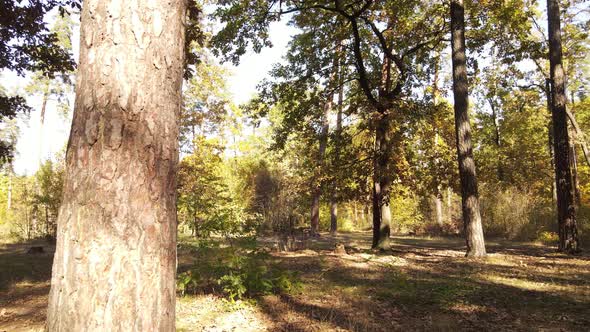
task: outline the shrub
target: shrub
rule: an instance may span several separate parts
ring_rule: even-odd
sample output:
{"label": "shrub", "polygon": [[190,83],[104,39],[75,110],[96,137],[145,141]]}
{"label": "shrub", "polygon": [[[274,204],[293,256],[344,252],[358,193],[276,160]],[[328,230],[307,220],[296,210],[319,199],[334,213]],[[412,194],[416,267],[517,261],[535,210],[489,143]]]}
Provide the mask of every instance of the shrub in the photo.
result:
{"label": "shrub", "polygon": [[555,228],[555,219],[553,209],[551,203],[546,201],[532,193],[512,187],[504,188],[504,189],[493,186],[482,185],[481,204],[482,219],[485,233],[489,236],[496,236],[510,239],[535,240],[540,230],[544,229],[551,230]]}
{"label": "shrub", "polygon": [[184,296],[187,291],[193,292],[194,293],[201,280],[200,272],[196,270],[190,270],[185,272],[178,274],[177,279],[177,290]]}
{"label": "shrub", "polygon": [[559,239],[558,233],[554,232],[547,231],[543,231],[538,234],[537,241],[547,245],[553,245],[558,243]]}
{"label": "shrub", "polygon": [[273,266],[269,269],[266,264],[267,255],[259,253],[255,253],[245,256],[235,255],[229,265],[230,271],[218,279],[218,284],[222,286],[222,290],[228,297],[230,302],[248,297],[250,298],[261,295],[280,293],[290,293],[300,290],[301,284],[296,273],[283,270],[277,266]]}
{"label": "shrub", "polygon": [[266,253],[256,251],[244,250],[244,246],[252,246],[251,239],[243,239],[239,242],[240,248],[236,249],[230,247],[220,248],[219,246],[201,247],[202,242],[190,244],[186,243],[181,246],[182,250],[187,250],[199,258],[199,263],[178,274],[177,281],[177,291],[182,295],[193,294],[200,290],[204,290],[223,293],[231,303],[248,298],[254,298],[261,295],[298,292],[301,286],[297,273],[285,270],[269,261],[271,256]]}

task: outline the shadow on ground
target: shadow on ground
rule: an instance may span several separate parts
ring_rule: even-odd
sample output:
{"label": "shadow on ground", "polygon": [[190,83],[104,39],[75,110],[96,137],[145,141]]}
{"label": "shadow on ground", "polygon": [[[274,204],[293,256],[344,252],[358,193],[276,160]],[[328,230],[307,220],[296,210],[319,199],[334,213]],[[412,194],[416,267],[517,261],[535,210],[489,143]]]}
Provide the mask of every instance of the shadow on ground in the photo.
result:
{"label": "shadow on ground", "polygon": [[[219,330],[220,326],[235,327],[232,320],[241,319],[245,326],[253,326],[252,331],[432,331],[472,330],[515,331],[547,330],[584,331],[590,326],[590,259],[588,255],[570,257],[556,253],[554,248],[531,244],[502,241],[488,241],[489,257],[483,260],[464,259],[464,244],[461,238],[427,238],[396,236],[392,240],[393,248],[386,252],[370,251],[370,232],[360,232],[330,236],[326,234],[308,241],[306,249],[292,252],[272,252],[269,259],[284,270],[298,271],[303,287],[299,293],[259,296],[252,307],[231,312],[219,298],[222,294],[216,285],[202,285],[199,295],[185,297],[180,300],[179,315],[183,331]],[[0,247],[0,331],[26,331],[42,329],[45,317],[53,248],[45,244],[48,253],[32,255],[25,252],[35,243],[19,244]],[[215,267],[229,251],[228,246],[199,247],[181,244],[179,251],[179,267],[181,271],[196,265]],[[196,312],[204,306],[215,306],[218,313],[208,329],[200,323],[210,312]],[[335,243],[345,243],[347,254],[334,254]],[[242,250],[253,250],[251,243]],[[218,318],[224,315],[227,322],[221,322]]]}
{"label": "shadow on ground", "polygon": [[[260,306],[276,323],[277,329],[287,331],[309,331],[321,329],[364,331],[420,330],[424,331],[479,330],[509,331],[549,330],[584,331],[590,324],[590,274],[587,255],[570,257],[555,253],[554,248],[511,242],[489,242],[489,258],[479,261],[463,258],[464,246],[460,238],[436,238],[394,237],[392,251],[374,254],[370,249],[370,234],[355,233],[315,239],[311,245],[314,250],[305,255],[287,253],[277,254],[285,268],[300,271],[306,289],[298,296],[276,296],[263,298]],[[348,255],[335,255],[329,251],[338,242],[347,244]]]}

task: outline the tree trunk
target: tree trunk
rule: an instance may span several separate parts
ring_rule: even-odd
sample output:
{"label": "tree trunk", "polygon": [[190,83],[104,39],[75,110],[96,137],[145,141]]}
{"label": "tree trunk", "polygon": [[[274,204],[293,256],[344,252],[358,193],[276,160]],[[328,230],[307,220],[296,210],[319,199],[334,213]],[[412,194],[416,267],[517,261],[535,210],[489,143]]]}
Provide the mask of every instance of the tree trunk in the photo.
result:
{"label": "tree trunk", "polygon": [[[548,123],[548,148],[550,159],[550,165],[553,170],[555,166],[554,147],[554,142],[552,120]],[[547,110],[550,115],[552,114],[552,101],[551,80],[548,78],[546,78],[545,85],[545,92],[546,96]],[[554,180],[553,182],[552,180],[551,185],[552,203],[555,203],[557,200],[557,193]]]}
{"label": "tree trunk", "polygon": [[[338,99],[337,110],[337,117],[335,133],[334,150],[335,155],[334,160],[336,167],[340,168],[340,152],[341,138],[342,126],[343,104],[343,84],[340,73],[339,58],[339,51],[337,51],[337,59],[336,63],[338,66],[337,70],[339,77]],[[332,189],[330,200],[331,212],[331,226],[330,230],[333,235],[337,232],[338,224],[338,209],[337,205],[338,197],[338,184],[337,179],[334,179]],[[334,169],[334,174],[339,175],[339,169]]]}
{"label": "tree trunk", "polygon": [[[328,92],[326,97],[326,101],[324,108],[323,122],[320,137],[318,160],[316,171],[312,183],[312,195],[311,218],[311,235],[318,235],[319,223],[320,198],[321,194],[321,184],[318,180],[324,163],[325,152],[327,147],[329,132],[329,117],[333,107],[333,101],[334,95],[331,91],[335,83],[339,83],[338,74],[339,76],[339,53],[337,50],[334,60],[334,65],[327,88]],[[331,210],[331,219],[335,217],[332,214],[332,207]]]}
{"label": "tree trunk", "polygon": [[[496,146],[499,155],[500,154],[501,144],[500,130],[499,117],[498,111],[495,103],[493,99],[489,97],[488,102],[492,111],[492,117],[494,129],[494,143]],[[504,181],[504,172],[501,159],[497,157],[496,164],[497,175],[499,183]]]}
{"label": "tree trunk", "polygon": [[578,171],[577,162],[577,158],[575,144],[573,143],[574,137],[575,139],[574,133],[570,132],[572,140],[570,143],[570,150],[569,154],[570,160],[570,166],[572,174],[572,181],[574,188],[574,201],[576,205],[576,210],[580,206],[581,202],[581,194],[579,184]]}
{"label": "tree trunk", "polygon": [[317,168],[316,167],[314,178],[312,182],[312,194],[311,217],[311,234],[315,236],[318,235],[319,227],[319,220],[321,188],[321,184],[318,180],[321,172],[328,140],[329,124],[329,116],[332,106],[332,95],[330,94],[327,99],[324,109],[323,122],[320,137]]}
{"label": "tree trunk", "polygon": [[43,135],[44,121],[45,123],[46,108],[49,96],[49,91],[45,91],[42,98],[42,102],[40,116],[40,127],[39,131],[40,135],[39,144],[39,151],[38,160],[39,166],[42,164],[43,160],[43,150],[42,152],[44,138]]}
{"label": "tree trunk", "polygon": [[390,144],[389,134],[390,124],[388,114],[382,114],[379,119],[376,128],[374,168],[373,207],[373,239],[372,248],[385,250],[389,249],[390,245],[389,241],[391,230],[390,195],[390,186],[391,182],[389,174]]}
{"label": "tree trunk", "polygon": [[[434,144],[436,155],[435,161],[436,169],[434,170],[436,185],[434,196],[435,206],[435,214],[436,222],[439,227],[443,227],[443,222],[442,195],[440,182],[441,180],[438,175],[439,173],[438,168],[440,161],[438,157],[438,147],[439,137],[438,128],[435,127]],[[436,107],[438,104],[439,96],[440,92],[438,87],[439,73],[440,56],[438,52],[435,58],[434,69],[434,74],[432,90],[433,103]]]}
{"label": "tree trunk", "polygon": [[7,211],[11,210],[12,206],[12,179],[13,177],[12,166],[9,171],[8,178],[7,200]]}
{"label": "tree trunk", "polygon": [[572,142],[573,145],[578,142],[581,147],[586,163],[590,168],[590,152],[587,145],[584,133],[582,131],[575,118],[574,114],[566,109],[566,113],[573,127],[575,136],[576,138],[576,142]]}
{"label": "tree trunk", "polygon": [[567,126],[565,80],[562,62],[562,54],[559,4],[557,0],[547,0],[548,26],[550,73],[552,85],[552,116],[554,140],[555,166],[559,236],[559,250],[569,253],[579,252],[579,244],[577,231],[574,187],[572,183],[572,173],[570,167],[570,161],[569,140]]}
{"label": "tree trunk", "polygon": [[568,129],[570,141],[570,165],[572,173],[572,179],[574,187],[575,197],[576,211],[581,204],[581,193],[578,172],[578,161],[576,147],[577,142],[582,148],[582,152],[587,159],[588,153],[587,148],[583,137],[583,133],[579,129],[577,122],[573,113],[574,111],[574,95],[572,92],[571,97],[571,111],[566,108],[566,114],[568,119],[570,120],[571,126],[568,126]]}
{"label": "tree trunk", "polygon": [[486,255],[480,212],[477,180],[475,163],[473,158],[469,117],[468,110],[468,89],[465,42],[465,28],[463,0],[451,0],[451,39],[453,74],[453,81],[454,103],[456,135],[460,179],[461,185],[463,221],[467,248],[466,256],[475,257],[481,257]]}
{"label": "tree trunk", "polygon": [[335,199],[331,199],[330,204],[331,223],[330,226],[330,232],[332,235],[336,234],[337,230],[338,207],[337,203]]}
{"label": "tree trunk", "polygon": [[435,195],[435,203],[436,221],[437,225],[441,227],[443,226],[443,211],[442,204],[443,206],[442,199],[442,195],[441,191],[440,186],[437,186],[437,191]]}
{"label": "tree trunk", "polygon": [[50,223],[49,218],[48,207],[46,206],[44,207],[45,213],[45,230],[46,236],[50,236],[51,235],[50,228]]}
{"label": "tree trunk", "polygon": [[173,331],[175,327],[176,211],[176,175],[178,160],[178,127],[181,105],[182,72],[184,60],[186,2],[182,0],[139,2],[84,0],[81,17],[80,50],[75,109],[66,159],[66,172],[63,201],[58,218],[57,241],[49,299],[47,330],[55,331]]}
{"label": "tree trunk", "polygon": [[452,224],[454,220],[453,217],[453,210],[452,197],[453,191],[451,187],[447,187],[447,198],[446,202],[447,210],[447,216],[449,224]]}

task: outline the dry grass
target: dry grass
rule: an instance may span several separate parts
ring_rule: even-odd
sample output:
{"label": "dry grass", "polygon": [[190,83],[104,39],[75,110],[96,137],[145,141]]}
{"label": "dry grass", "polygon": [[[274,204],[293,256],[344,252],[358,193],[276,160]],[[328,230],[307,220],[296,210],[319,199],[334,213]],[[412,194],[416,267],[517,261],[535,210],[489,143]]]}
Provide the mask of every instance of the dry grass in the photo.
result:
{"label": "dry grass", "polygon": [[[270,259],[281,268],[299,272],[303,288],[300,293],[261,296],[249,302],[229,305],[215,287],[204,286],[194,295],[180,296],[177,305],[178,331],[447,331],[456,330],[533,331],[544,330],[585,331],[590,325],[590,257],[586,255],[570,257],[555,253],[554,248],[524,243],[492,242],[488,244],[489,258],[477,261],[464,258],[462,239],[397,237],[393,240],[394,246],[390,252],[378,253],[369,250],[370,233],[347,233],[336,237],[324,236],[309,243],[309,249],[292,252],[272,252]],[[28,255],[24,252],[29,245],[6,245],[0,249],[0,331],[30,331],[43,330],[52,254]],[[208,262],[213,264],[227,254],[228,248],[200,248],[186,244],[179,252],[180,269]],[[337,255],[332,250],[336,242],[346,243],[348,253]]]}

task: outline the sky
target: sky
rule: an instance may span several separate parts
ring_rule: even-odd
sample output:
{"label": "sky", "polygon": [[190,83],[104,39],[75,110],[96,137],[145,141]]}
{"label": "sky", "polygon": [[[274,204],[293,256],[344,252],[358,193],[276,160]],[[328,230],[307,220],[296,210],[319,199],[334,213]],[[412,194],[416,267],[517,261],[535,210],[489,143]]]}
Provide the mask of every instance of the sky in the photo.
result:
{"label": "sky", "polygon": [[[27,96],[27,103],[35,110],[27,117],[19,120],[20,136],[17,142],[14,164],[15,173],[21,175],[30,175],[35,173],[38,168],[40,161],[48,158],[65,148],[67,141],[71,124],[71,111],[69,119],[65,119],[58,114],[56,102],[50,99],[47,106],[45,125],[41,129],[40,120],[40,114],[41,100],[40,96]],[[247,102],[256,92],[256,87],[271,69],[274,63],[280,62],[287,49],[288,42],[296,32],[295,28],[289,26],[284,22],[277,22],[270,25],[270,37],[273,47],[263,49],[261,53],[257,54],[252,51],[247,52],[242,58],[239,66],[225,65],[233,75],[227,78],[228,86],[233,97],[233,102],[238,105]],[[3,85],[10,93],[19,92],[24,96],[24,88],[29,82],[28,78],[19,77],[13,73],[4,71],[0,76]],[[77,60],[79,40],[78,30],[76,28],[72,41],[74,56]],[[73,94],[70,98],[70,104],[73,112]]]}

